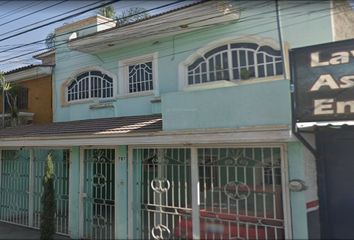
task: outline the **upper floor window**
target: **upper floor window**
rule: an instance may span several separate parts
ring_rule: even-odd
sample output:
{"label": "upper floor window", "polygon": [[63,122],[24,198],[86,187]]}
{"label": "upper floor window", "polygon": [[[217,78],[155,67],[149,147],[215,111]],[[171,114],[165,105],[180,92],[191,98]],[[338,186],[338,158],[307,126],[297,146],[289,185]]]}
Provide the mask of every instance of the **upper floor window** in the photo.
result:
{"label": "upper floor window", "polygon": [[188,85],[224,80],[232,81],[243,80],[254,78],[261,78],[275,76],[283,74],[283,65],[281,51],[268,46],[261,45],[254,43],[240,42],[242,43],[231,43],[216,47],[208,51],[187,66]]}
{"label": "upper floor window", "polygon": [[147,91],[153,90],[153,76],[152,65],[153,65],[152,61],[148,61],[150,62],[147,62],[132,64],[128,66],[129,70],[128,76],[129,80],[129,84],[128,91],[130,93],[138,92]]}
{"label": "upper floor window", "polygon": [[5,105],[5,110],[6,112],[10,112],[11,111],[11,107],[14,107],[13,105],[16,104],[16,108],[20,110],[27,110],[29,106],[28,105],[28,88],[21,86],[16,85],[11,91],[12,91],[10,95],[12,95],[6,98]]}
{"label": "upper floor window", "polygon": [[67,100],[68,102],[93,98],[113,98],[113,79],[109,76],[100,71],[88,71],[80,74],[76,76],[74,80],[68,85],[67,90]]}
{"label": "upper floor window", "polygon": [[157,88],[157,53],[154,53],[123,60],[119,62],[119,71],[120,75],[119,80],[120,84],[120,91],[121,95],[130,94],[143,94],[150,93]]}

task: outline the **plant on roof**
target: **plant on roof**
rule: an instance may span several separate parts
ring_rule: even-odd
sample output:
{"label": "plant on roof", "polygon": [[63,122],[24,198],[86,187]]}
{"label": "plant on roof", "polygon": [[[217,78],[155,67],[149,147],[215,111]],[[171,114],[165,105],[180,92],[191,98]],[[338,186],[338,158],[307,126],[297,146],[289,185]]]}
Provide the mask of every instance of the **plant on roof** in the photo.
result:
{"label": "plant on roof", "polygon": [[133,7],[135,8],[130,8],[121,12],[121,14],[117,16],[117,25],[119,26],[134,22],[142,20],[150,16],[146,10],[145,8],[139,7]]}
{"label": "plant on roof", "polygon": [[116,12],[113,6],[109,5],[110,6],[106,6],[101,8],[97,11],[98,14],[108,18],[114,19],[116,16]]}

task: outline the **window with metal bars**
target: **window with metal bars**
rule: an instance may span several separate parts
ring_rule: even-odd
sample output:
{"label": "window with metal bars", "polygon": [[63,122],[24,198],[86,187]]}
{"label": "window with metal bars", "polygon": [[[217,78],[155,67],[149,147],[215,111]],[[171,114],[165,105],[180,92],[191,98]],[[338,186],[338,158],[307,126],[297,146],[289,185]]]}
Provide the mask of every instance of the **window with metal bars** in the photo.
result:
{"label": "window with metal bars", "polygon": [[94,98],[113,98],[113,78],[105,74],[100,71],[87,71],[89,72],[84,72],[78,75],[71,83],[67,88],[67,98],[68,102]]}
{"label": "window with metal bars", "polygon": [[[11,94],[14,97],[16,97],[16,105],[17,109],[22,110],[27,110],[28,108],[28,88],[20,86],[16,86]],[[5,104],[5,111],[9,113],[10,109],[9,103],[6,99]],[[10,100],[11,102],[11,99]]]}
{"label": "window with metal bars", "polygon": [[140,92],[149,91],[153,90],[153,71],[152,64],[153,66],[152,60],[148,62],[133,64],[128,66],[128,71],[129,83],[128,87],[129,93]]}
{"label": "window with metal bars", "polygon": [[259,45],[255,43],[231,43],[220,46],[206,52],[203,56],[196,59],[193,63],[188,66],[188,85],[190,85],[223,80],[232,81],[245,80],[257,78],[262,78],[276,76],[283,74],[283,64],[281,52],[280,50],[276,50],[269,46]]}

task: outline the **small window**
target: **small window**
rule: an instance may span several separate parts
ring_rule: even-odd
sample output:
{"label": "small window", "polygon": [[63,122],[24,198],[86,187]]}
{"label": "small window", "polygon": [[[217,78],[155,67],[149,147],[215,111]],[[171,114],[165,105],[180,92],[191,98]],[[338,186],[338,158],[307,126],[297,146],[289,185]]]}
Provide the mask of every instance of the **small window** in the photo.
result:
{"label": "small window", "polygon": [[261,46],[257,44],[243,42],[245,43],[233,43],[220,46],[208,51],[204,55],[193,62],[187,67],[188,75],[188,85],[200,84],[201,83],[224,80],[231,81],[246,80],[254,78],[261,78],[280,75],[283,75],[283,64],[281,52],[280,50],[276,50],[268,46]]}
{"label": "small window", "polygon": [[95,98],[113,98],[113,78],[105,74],[100,71],[89,71],[85,72],[79,74],[70,84],[67,88],[67,101],[69,102],[88,99]]}
{"label": "small window", "polygon": [[145,94],[150,93],[154,90],[156,90],[157,75],[156,71],[157,67],[157,53],[146,55],[123,60],[119,62],[119,71],[120,75],[119,80],[120,84],[120,95],[139,94]]}
{"label": "small window", "polygon": [[12,98],[10,96],[5,102],[5,110],[6,112],[10,112],[11,109],[8,101],[10,101],[12,105],[14,100],[15,102],[16,100],[16,106],[18,110],[27,110],[28,108],[28,88],[20,86],[16,86],[11,94]]}
{"label": "small window", "polygon": [[153,90],[153,78],[152,61],[148,61],[150,62],[140,63],[129,65],[129,74],[128,72],[129,80],[129,93],[148,91]]}

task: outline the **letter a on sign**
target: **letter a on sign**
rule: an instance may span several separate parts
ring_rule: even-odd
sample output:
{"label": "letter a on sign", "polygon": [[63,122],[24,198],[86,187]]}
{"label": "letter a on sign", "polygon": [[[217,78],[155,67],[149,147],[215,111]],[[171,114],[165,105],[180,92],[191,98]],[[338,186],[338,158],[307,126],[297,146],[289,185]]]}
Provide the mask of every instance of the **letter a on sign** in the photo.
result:
{"label": "letter a on sign", "polygon": [[323,74],[325,75],[320,75],[320,77],[319,77],[311,88],[310,91],[318,91],[321,87],[326,86],[327,86],[332,89],[337,89],[339,88],[337,84],[330,74]]}

